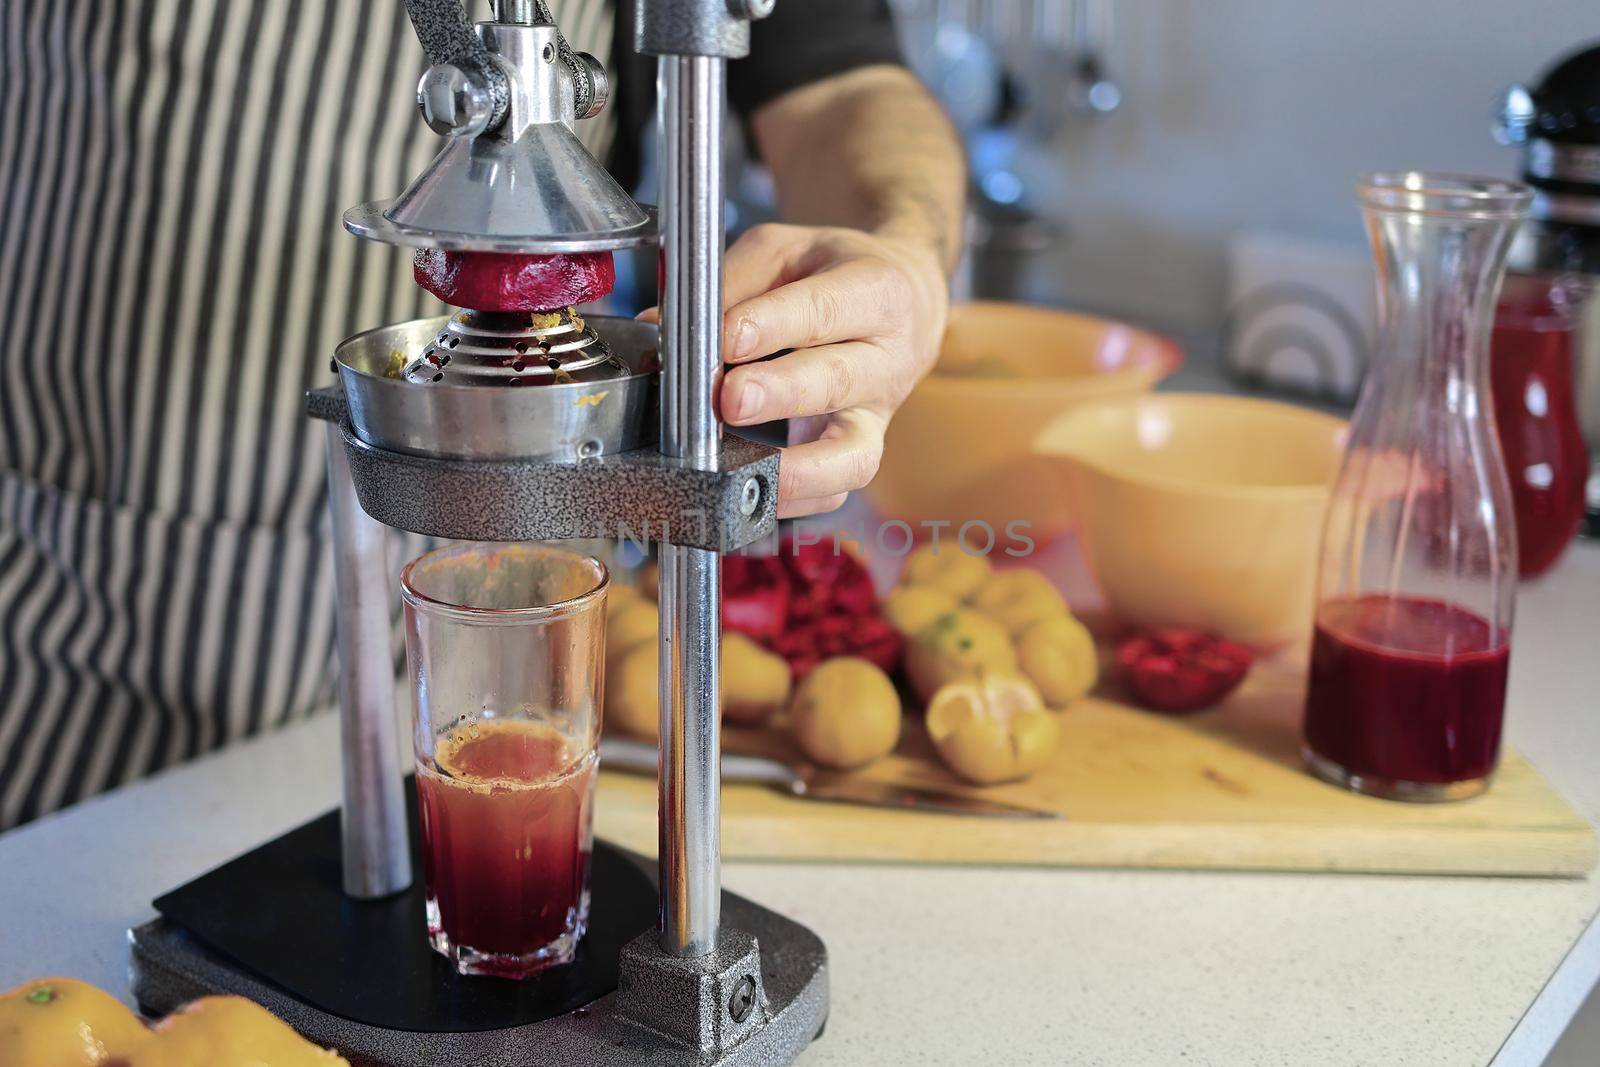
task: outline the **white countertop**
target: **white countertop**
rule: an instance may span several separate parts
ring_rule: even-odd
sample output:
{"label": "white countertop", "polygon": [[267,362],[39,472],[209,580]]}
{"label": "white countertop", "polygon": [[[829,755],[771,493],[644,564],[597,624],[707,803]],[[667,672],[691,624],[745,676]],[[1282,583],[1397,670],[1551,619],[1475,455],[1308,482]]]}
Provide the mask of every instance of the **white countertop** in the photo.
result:
{"label": "white countertop", "polygon": [[[832,1014],[825,1036],[802,1060],[815,1065],[1060,1064],[1326,1065],[1519,1067],[1541,1063],[1600,974],[1600,881],[1204,873],[728,863],[726,885],[813,927],[831,953]],[[0,990],[47,973],[79,977],[127,995],[126,928],[151,916],[150,898],[333,805],[339,792],[335,722],[324,716],[159,776],[0,837]],[[1511,671],[1509,735],[1589,820],[1600,821],[1600,545],[1578,545],[1552,574],[1521,589]]]}

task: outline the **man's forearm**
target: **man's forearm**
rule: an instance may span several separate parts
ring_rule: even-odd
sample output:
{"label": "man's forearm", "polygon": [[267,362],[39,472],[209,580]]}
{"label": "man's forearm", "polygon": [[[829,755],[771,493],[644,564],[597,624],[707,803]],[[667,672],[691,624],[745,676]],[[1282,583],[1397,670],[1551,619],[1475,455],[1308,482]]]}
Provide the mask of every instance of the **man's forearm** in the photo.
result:
{"label": "man's forearm", "polygon": [[958,255],[964,211],[965,169],[958,140],[938,105],[906,71],[884,65],[852,71],[786,94],[755,113],[753,124],[761,153],[772,168],[785,225],[753,226],[730,247],[725,264],[724,375],[718,401],[724,418],[735,427],[788,419],[789,439],[779,470],[779,515],[792,516],[831,510],[871,480],[879,465],[889,419],[936,360],[949,303],[948,274]]}
{"label": "man's forearm", "polygon": [[780,208],[786,221],[801,224],[846,226],[928,245],[948,273],[959,254],[965,202],[965,165],[959,140],[939,105],[912,75],[900,68],[883,66],[853,71],[789,93],[758,111],[752,121],[761,152],[774,174]]}

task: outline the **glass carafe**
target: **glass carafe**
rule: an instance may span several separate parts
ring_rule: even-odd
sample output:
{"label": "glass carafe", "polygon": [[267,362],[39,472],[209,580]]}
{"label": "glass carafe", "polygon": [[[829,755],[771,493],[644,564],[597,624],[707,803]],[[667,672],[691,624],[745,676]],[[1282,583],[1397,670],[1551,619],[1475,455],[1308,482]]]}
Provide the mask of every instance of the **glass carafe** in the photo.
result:
{"label": "glass carafe", "polygon": [[1486,787],[1498,762],[1518,565],[1510,487],[1494,424],[1487,360],[1491,322],[1510,238],[1527,209],[1532,192],[1517,183],[1406,171],[1368,176],[1358,189],[1378,272],[1379,331],[1324,528],[1304,737],[1305,758],[1318,775],[1361,792],[1402,799],[1441,800],[1474,795]]}

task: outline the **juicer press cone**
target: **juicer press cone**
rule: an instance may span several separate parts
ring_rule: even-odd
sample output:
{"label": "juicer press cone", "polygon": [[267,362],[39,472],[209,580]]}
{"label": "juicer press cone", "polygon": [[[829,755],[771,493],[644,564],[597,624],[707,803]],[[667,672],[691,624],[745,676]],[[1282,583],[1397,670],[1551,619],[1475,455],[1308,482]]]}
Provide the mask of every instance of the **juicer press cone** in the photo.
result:
{"label": "juicer press cone", "polygon": [[389,244],[459,251],[561,253],[623,250],[653,241],[657,233],[654,215],[630,197],[562,122],[533,125],[513,140],[490,135],[472,139],[453,137],[429,166],[397,198],[371,202],[347,210],[343,224],[355,235]]}
{"label": "juicer press cone", "polygon": [[[423,42],[433,63],[419,85],[419,102],[434,129],[449,135],[446,144],[430,164],[395,199],[365,203],[346,212],[344,225],[356,235],[383,243],[448,250],[539,254],[612,251],[648,243],[656,237],[655,217],[636,202],[582,144],[572,128],[575,119],[597,112],[604,99],[603,67],[591,58],[579,56],[572,66],[559,61],[565,43],[552,23],[519,24],[495,21],[478,25],[475,38]],[[507,102],[499,125],[489,128],[489,96],[458,53],[469,48],[487,71],[503,78]],[[578,86],[578,71],[600,71],[598,85]],[[586,95],[589,111],[579,111]]]}
{"label": "juicer press cone", "polygon": [[437,384],[447,380],[459,384],[519,387],[601,381],[628,373],[630,369],[613,358],[610,347],[575,308],[543,312],[497,312],[464,310],[451,315],[437,334],[401,371],[402,378],[413,384]]}

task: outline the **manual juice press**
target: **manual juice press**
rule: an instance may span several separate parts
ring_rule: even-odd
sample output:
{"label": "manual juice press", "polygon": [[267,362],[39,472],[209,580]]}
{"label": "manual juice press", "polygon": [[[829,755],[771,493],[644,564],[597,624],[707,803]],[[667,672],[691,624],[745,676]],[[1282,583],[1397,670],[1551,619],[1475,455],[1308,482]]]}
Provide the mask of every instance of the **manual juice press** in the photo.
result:
{"label": "manual juice press", "polygon": [[[136,997],[157,1014],[207,992],[241,993],[265,1005],[309,1037],[366,1064],[701,1064],[790,1062],[820,1031],[828,1011],[824,948],[810,930],[719,888],[719,556],[769,535],[776,521],[778,452],[723,433],[712,404],[720,361],[723,244],[722,140],[725,63],[748,52],[749,20],[770,13],[773,0],[638,0],[636,49],[659,58],[663,157],[659,228],[664,281],[659,329],[632,320],[471,310],[378,328],[347,339],[334,354],[340,385],[309,394],[309,414],[325,422],[337,595],[343,807],[157,899],[159,918],[131,932]],[[660,544],[661,677],[658,864],[595,842],[590,927],[574,961],[524,981],[462,976],[424,940],[413,800],[398,763],[390,634],[393,595],[384,526],[445,538],[500,542],[642,536]],[[496,0],[493,20],[472,26],[459,0],[406,0],[430,64],[417,93],[424,119],[448,141],[434,161],[394,200],[351,208],[345,226],[365,239],[444,253],[582,254],[627,249],[655,241],[657,221],[627,195],[573,135],[574,122],[600,112],[609,90],[602,64],[569,48],[541,0]]]}

